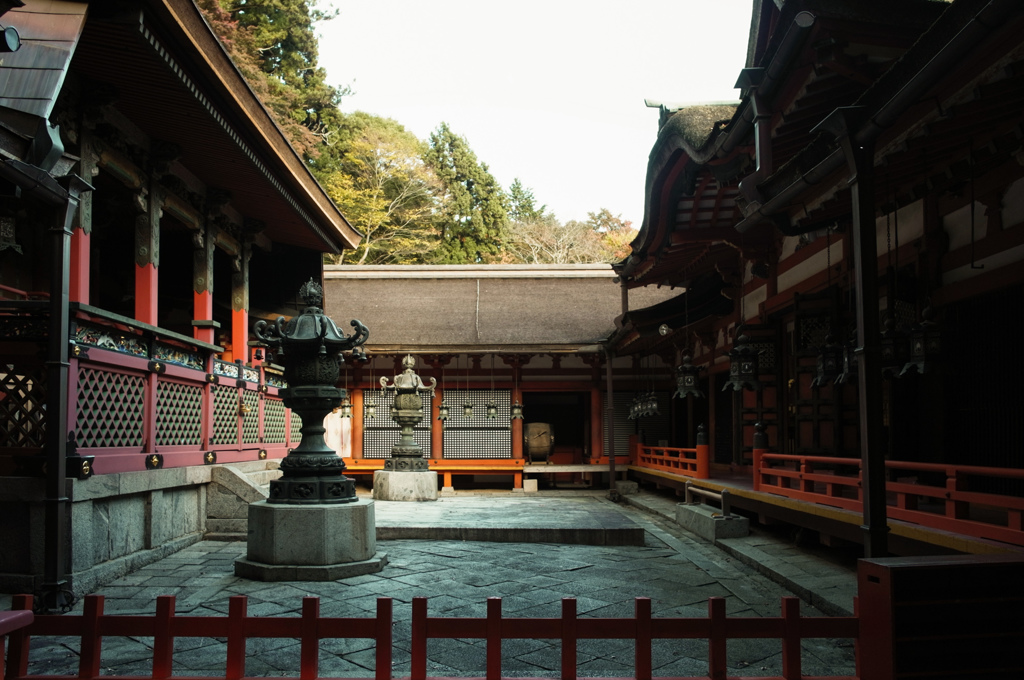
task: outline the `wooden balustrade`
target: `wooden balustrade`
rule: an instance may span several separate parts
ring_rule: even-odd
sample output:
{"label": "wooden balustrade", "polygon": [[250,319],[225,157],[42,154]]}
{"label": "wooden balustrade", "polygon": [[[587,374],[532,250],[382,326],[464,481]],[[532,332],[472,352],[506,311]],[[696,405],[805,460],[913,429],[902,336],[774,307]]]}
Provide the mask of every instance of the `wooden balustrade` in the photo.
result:
{"label": "wooden balustrade", "polygon": [[[392,676],[392,641],[393,607],[391,598],[378,598],[375,618],[321,618],[318,598],[304,597],[300,617],[248,617],[245,596],[230,597],[228,616],[176,616],[174,596],[158,596],[155,615],[105,615],[103,596],[86,596],[82,615],[26,617],[11,628],[6,680],[28,680],[38,677],[54,680],[118,678],[100,670],[104,637],[153,637],[152,679],[185,678],[172,675],[176,637],[225,639],[225,680],[245,679],[246,641],[253,638],[292,638],[300,640],[299,679],[320,679],[319,640],[343,638],[373,639],[375,644],[374,680],[389,680]],[[488,598],[485,618],[428,617],[426,597],[415,597],[412,604],[411,680],[425,680],[430,639],[486,639],[486,679],[497,680],[502,677],[501,641],[515,639],[560,640],[560,677],[566,680],[577,678],[577,641],[585,639],[623,639],[635,641],[635,680],[652,680],[652,644],[654,640],[702,639],[708,641],[708,676],[715,679],[727,677],[727,641],[737,639],[780,639],[782,643],[782,679],[798,679],[801,675],[801,640],[816,638],[860,638],[858,617],[801,617],[799,598],[782,597],[779,617],[728,617],[724,597],[708,598],[708,617],[654,618],[649,598],[637,598],[633,618],[578,618],[575,598],[563,599],[559,618],[503,618],[501,598]],[[29,674],[29,651],[33,637],[68,636],[80,638],[78,669],[72,674],[39,676]],[[15,610],[32,610],[32,596],[19,595],[13,601]]]}
{"label": "wooden balustrade", "polygon": [[[946,531],[1024,546],[1024,528],[1022,524],[1024,498],[985,491],[972,491],[970,480],[980,478],[1024,480],[1024,470],[886,460],[888,478],[886,489],[889,499],[888,517]],[[756,452],[754,470],[754,490],[858,512],[862,511],[860,459],[819,456],[806,456]],[[930,476],[944,478],[941,486],[924,481]]]}
{"label": "wooden balustrade", "polygon": [[632,464],[646,468],[660,470],[680,474],[697,479],[710,479],[710,447],[706,445],[699,445],[693,448],[664,447],[643,445],[638,443],[633,447]]}

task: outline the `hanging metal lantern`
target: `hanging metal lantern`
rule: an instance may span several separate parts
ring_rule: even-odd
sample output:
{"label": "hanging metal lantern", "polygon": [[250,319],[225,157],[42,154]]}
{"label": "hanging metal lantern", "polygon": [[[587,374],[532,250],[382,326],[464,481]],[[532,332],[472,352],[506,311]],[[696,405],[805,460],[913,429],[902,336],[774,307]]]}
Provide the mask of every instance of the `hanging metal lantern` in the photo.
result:
{"label": "hanging metal lantern", "polygon": [[497,407],[493,399],[490,399],[486,404],[486,419],[495,419],[497,415]]}
{"label": "hanging metal lantern", "polygon": [[921,312],[922,320],[911,328],[909,336],[910,354],[909,359],[900,372],[901,377],[909,373],[914,372],[921,374],[926,373],[934,364],[941,354],[941,342],[938,324],[933,321],[934,311],[928,304]]}
{"label": "hanging metal lantern", "polygon": [[523,407],[517,399],[511,406],[511,415],[510,420],[523,420]]}
{"label": "hanging metal lantern", "polygon": [[463,413],[464,417],[472,417],[473,413],[473,407],[471,403],[467,400],[463,405]]}
{"label": "hanging metal lantern", "polygon": [[656,393],[652,390],[647,396],[645,404],[645,411],[644,416],[651,416],[660,415]]}
{"label": "hanging metal lantern", "polygon": [[835,384],[842,385],[848,382],[856,383],[857,379],[859,362],[857,356],[857,349],[855,340],[851,340],[843,345],[842,350],[842,360],[841,369],[835,380]]}
{"label": "hanging metal lantern", "polygon": [[722,391],[748,389],[758,391],[762,389],[762,385],[759,380],[759,355],[764,351],[753,348],[749,344],[749,338],[746,334],[742,334],[737,337],[733,347],[728,354],[730,361],[730,376],[723,386]]}
{"label": "hanging metal lantern", "polygon": [[350,400],[347,394],[342,400],[339,406],[339,413],[341,418],[352,418],[352,405]]}
{"label": "hanging metal lantern", "polygon": [[449,416],[449,407],[442,401],[438,408],[438,415],[437,420],[442,421],[446,421]]}
{"label": "hanging metal lantern", "polygon": [[683,364],[676,368],[676,375],[677,389],[673,396],[683,398],[690,396],[700,398],[704,398],[704,394],[699,388],[699,374],[702,368],[691,364],[691,357],[687,355],[683,355]]}
{"label": "hanging metal lantern", "polygon": [[365,413],[366,417],[371,419],[375,418],[376,414],[376,404],[371,400],[365,404]]}
{"label": "hanging metal lantern", "polygon": [[884,329],[881,335],[880,349],[881,353],[881,369],[883,374],[892,377],[900,377],[904,368],[910,357],[910,344],[908,335],[897,327],[894,318],[888,314],[883,324]]}
{"label": "hanging metal lantern", "polygon": [[825,386],[836,380],[841,372],[843,361],[844,347],[835,342],[832,336],[828,334],[825,339],[825,345],[819,347],[816,375],[811,382],[811,386]]}

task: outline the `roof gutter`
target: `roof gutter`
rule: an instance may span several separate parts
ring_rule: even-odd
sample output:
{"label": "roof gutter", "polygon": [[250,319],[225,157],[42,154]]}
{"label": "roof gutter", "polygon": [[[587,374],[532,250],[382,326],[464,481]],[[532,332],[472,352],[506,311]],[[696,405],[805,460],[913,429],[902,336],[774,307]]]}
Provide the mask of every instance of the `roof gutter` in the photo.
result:
{"label": "roof gutter", "polygon": [[[979,42],[1001,26],[1008,16],[1023,9],[1019,0],[991,0],[951,39],[891,98],[863,123],[853,136],[854,142],[859,145],[873,142],[950,69]],[[841,149],[836,147],[828,156],[786,188],[744,217],[735,227],[738,232],[743,233],[790,205],[792,200],[807,189],[819,183],[844,165],[845,159]],[[789,236],[798,235],[803,232],[790,226],[779,228],[782,233]]]}

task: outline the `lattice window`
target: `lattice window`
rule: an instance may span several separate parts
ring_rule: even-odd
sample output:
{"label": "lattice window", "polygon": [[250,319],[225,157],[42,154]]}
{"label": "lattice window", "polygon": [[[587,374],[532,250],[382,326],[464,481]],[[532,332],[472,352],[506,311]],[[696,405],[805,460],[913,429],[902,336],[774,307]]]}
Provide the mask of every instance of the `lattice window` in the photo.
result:
{"label": "lattice window", "polygon": [[238,389],[233,387],[214,385],[213,390],[214,419],[211,445],[225,445],[236,444],[238,440]]}
{"label": "lattice window", "polygon": [[[447,389],[445,395],[445,401],[450,408],[450,415],[444,426],[444,459],[474,459],[485,458],[504,459],[511,458],[511,391],[506,389],[473,389],[469,390]],[[486,403],[493,398],[497,408],[497,418],[486,419]],[[468,419],[463,414],[463,405],[468,402],[473,405],[473,415]]]}
{"label": "lattice window", "polygon": [[16,366],[12,364],[0,364],[0,436],[0,447],[23,447],[40,448],[44,446],[46,430],[45,404],[46,400],[46,371],[44,366]]}
{"label": "lattice window", "polygon": [[144,377],[91,368],[83,368],[79,371],[76,432],[79,446],[85,448],[141,447],[143,442],[144,402]]}
{"label": "lattice window", "polygon": [[264,443],[285,443],[285,407],[280,399],[264,398]]}
{"label": "lattice window", "polygon": [[[390,458],[392,448],[400,439],[400,427],[390,418],[390,411],[396,393],[382,390],[364,390],[364,404],[372,399],[377,405],[375,418],[367,418],[364,412],[363,458],[385,459]],[[423,450],[423,458],[429,458],[431,451],[431,399],[429,394],[421,394],[421,406],[424,418],[413,429],[413,439]]]}
{"label": "lattice window", "polygon": [[259,439],[259,395],[257,392],[245,390],[242,394],[243,403],[248,407],[249,411],[245,413],[243,419],[242,440],[244,444],[251,444],[258,443]]}
{"label": "lattice window", "polygon": [[290,442],[297,443],[301,441],[301,433],[302,421],[300,416],[296,412],[292,411],[291,412]]}
{"label": "lattice window", "polygon": [[163,446],[202,445],[202,415],[203,389],[199,386],[160,380],[157,385],[156,445]]}

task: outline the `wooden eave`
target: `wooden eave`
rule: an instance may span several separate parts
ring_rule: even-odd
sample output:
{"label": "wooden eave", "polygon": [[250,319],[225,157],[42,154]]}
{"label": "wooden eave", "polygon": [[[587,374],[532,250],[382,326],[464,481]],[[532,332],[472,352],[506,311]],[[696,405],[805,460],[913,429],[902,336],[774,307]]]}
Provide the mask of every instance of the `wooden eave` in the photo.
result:
{"label": "wooden eave", "polygon": [[232,203],[246,216],[265,223],[264,235],[273,241],[330,253],[357,246],[360,237],[324,192],[245,81],[191,0],[150,0],[139,10],[105,15],[106,4],[96,2],[70,67],[89,81],[107,81],[118,88],[118,96],[113,106],[152,139],[176,140],[183,148],[179,162],[207,186],[230,190]]}
{"label": "wooden eave", "polygon": [[[965,185],[971,174],[977,178],[998,167],[1015,172],[1007,161],[1018,153],[1024,133],[1024,44],[1019,37],[1024,31],[1024,7],[1013,3],[959,1],[948,9],[908,52],[850,104],[863,106],[869,121],[912,83],[927,82],[918,87],[920,94],[876,135],[876,210],[887,213],[893,204],[905,205],[937,191]],[[801,233],[849,219],[849,191],[845,182],[848,172],[837,145],[829,135],[804,135],[802,147],[760,185],[770,215],[777,215],[789,221],[788,233]],[[949,69],[929,69],[929,63],[971,23],[986,26],[988,34],[974,44]],[[1002,5],[1007,19],[996,25],[974,20],[974,14]],[[828,174],[806,181],[815,168],[832,168]],[[973,168],[966,161],[969,148],[973,150]]]}

